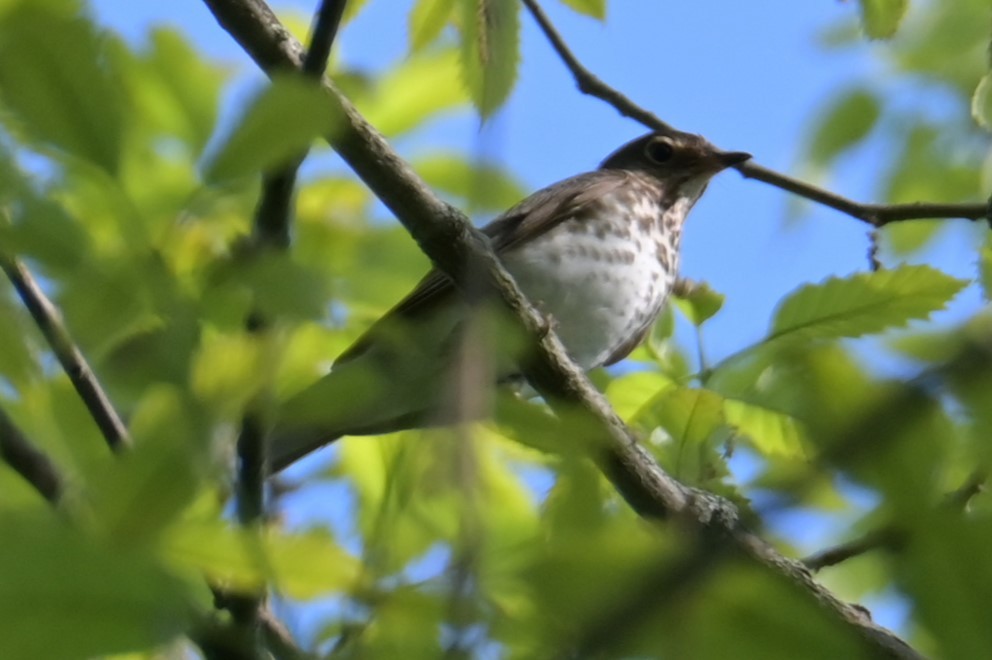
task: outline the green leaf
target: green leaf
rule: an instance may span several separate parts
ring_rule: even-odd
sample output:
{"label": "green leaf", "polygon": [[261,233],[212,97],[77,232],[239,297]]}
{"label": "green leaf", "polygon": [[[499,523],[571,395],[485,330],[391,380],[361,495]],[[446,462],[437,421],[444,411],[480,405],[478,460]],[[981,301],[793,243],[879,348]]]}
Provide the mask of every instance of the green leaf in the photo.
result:
{"label": "green leaf", "polygon": [[519,16],[520,3],[515,0],[462,0],[462,42],[461,53],[462,75],[472,100],[483,119],[493,114],[508,98],[516,79],[519,62],[520,21]]}
{"label": "green leaf", "polygon": [[170,529],[162,540],[163,555],[180,568],[203,571],[210,579],[238,591],[254,590],[267,582],[286,595],[294,598],[307,599],[347,588],[357,576],[358,563],[336,544],[325,532],[317,531],[291,535],[271,533],[260,537],[253,532],[218,521],[184,521]]}
{"label": "green leaf", "polygon": [[36,660],[99,657],[151,648],[170,641],[189,625],[190,597],[187,586],[164,569],[149,553],[130,548],[108,545],[68,526],[65,521],[43,510],[37,517],[0,517],[0,591],[0,658],[31,658]]}
{"label": "green leaf", "polygon": [[992,131],[992,91],[992,74],[987,73],[981,79],[972,96],[971,107],[971,112],[972,116],[978,125],[988,131]]}
{"label": "green leaf", "polygon": [[502,211],[525,197],[526,191],[522,184],[504,169],[498,166],[484,163],[471,163],[462,156],[454,153],[442,153],[414,160],[413,167],[429,185],[443,192],[465,200],[472,211]]}
{"label": "green leaf", "polygon": [[178,31],[156,27],[151,33],[147,50],[136,56],[126,52],[119,53],[117,59],[125,73],[123,79],[143,121],[147,121],[170,138],[178,137],[189,145],[193,154],[198,155],[207,143],[214,127],[224,74],[221,68],[207,60]]}
{"label": "green leaf", "polygon": [[206,438],[199,437],[194,425],[195,413],[183,400],[178,390],[168,386],[160,385],[150,389],[130,418],[128,423],[136,446],[108,468],[100,478],[94,479],[88,494],[95,524],[107,535],[131,543],[158,533],[176,518],[195,497],[200,475],[199,467],[207,458],[205,451],[197,451],[197,447],[207,447]]}
{"label": "green leaf", "polygon": [[722,307],[726,296],[715,291],[707,283],[692,283],[685,292],[678,295],[673,298],[674,303],[691,322],[698,327],[717,313]]}
{"label": "green leaf", "polygon": [[870,132],[880,116],[879,102],[873,94],[863,89],[852,89],[839,98],[822,114],[822,118],[814,130],[808,148],[808,157],[813,164],[819,166],[827,166],[846,150],[863,140]]}
{"label": "green leaf", "polygon": [[579,13],[601,20],[605,20],[606,14],[606,0],[561,0],[562,3]]}
{"label": "green leaf", "polygon": [[21,2],[11,10],[0,15],[0,106],[15,119],[16,126],[32,139],[55,147],[113,173],[117,168],[126,116],[120,102],[119,85],[105,63],[100,35],[90,21],[64,4]]}
{"label": "green leaf", "polygon": [[333,125],[333,105],[323,90],[316,84],[297,75],[285,75],[273,79],[272,84],[263,91],[247,110],[239,123],[205,165],[204,178],[211,183],[258,173],[283,164],[310,146],[315,139],[330,132]]}
{"label": "green leaf", "polygon": [[832,278],[819,285],[805,285],[787,297],[779,306],[767,341],[786,339],[803,339],[856,337],[906,325],[910,320],[927,318],[932,312],[942,309],[967,283],[926,266],[903,266],[895,269],[857,274],[847,278]]}
{"label": "green leaf", "polygon": [[453,49],[438,52],[414,54],[399,66],[381,78],[370,92],[358,95],[355,100],[356,106],[379,131],[388,136],[394,136],[406,133],[443,112],[463,106],[470,99],[463,86],[458,84],[459,70],[458,58]]}
{"label": "green leaf", "polygon": [[724,402],[724,411],[728,423],[750,440],[752,445],[766,456],[782,456],[792,458],[804,458],[804,434],[799,422],[789,415],[739,400],[727,399]]}
{"label": "green leaf", "polygon": [[669,377],[656,371],[637,371],[617,377],[610,382],[606,389],[606,395],[614,409],[623,419],[629,420],[650,402],[652,398],[669,389],[676,387],[676,383]]}
{"label": "green leaf", "polygon": [[409,35],[410,51],[417,52],[437,39],[444,27],[448,24],[455,6],[455,0],[418,0],[409,15]]}
{"label": "green leaf", "polygon": [[989,545],[992,541],[992,527],[987,516],[971,517],[946,508],[941,508],[922,518],[919,512],[913,522],[918,525],[906,550],[898,559],[902,584],[913,600],[914,609],[939,646],[934,655],[949,658],[976,658],[985,656],[992,647],[992,631],[985,618],[989,592],[992,587],[992,565],[987,558]]}
{"label": "green leaf", "polygon": [[908,0],[860,0],[862,25],[869,39],[888,39],[894,35],[908,8]]}

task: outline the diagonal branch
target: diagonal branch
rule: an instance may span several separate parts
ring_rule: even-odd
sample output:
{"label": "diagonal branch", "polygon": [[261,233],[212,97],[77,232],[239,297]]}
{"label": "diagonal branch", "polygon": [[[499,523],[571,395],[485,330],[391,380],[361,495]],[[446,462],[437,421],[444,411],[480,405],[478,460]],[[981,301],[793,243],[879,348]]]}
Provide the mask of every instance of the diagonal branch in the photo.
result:
{"label": "diagonal branch", "polygon": [[64,490],[64,483],[61,475],[46,454],[32,445],[4,410],[0,409],[0,457],[34,487],[36,491],[52,504],[57,506]]}
{"label": "diagonal branch", "polygon": [[43,292],[27,268],[14,257],[0,253],[0,266],[14,286],[77,392],[112,450],[117,452],[131,445],[127,430],[83,355],[72,339],[62,320],[60,312]]}
{"label": "diagonal branch", "polygon": [[[893,222],[918,219],[959,219],[978,220],[990,218],[989,204],[983,203],[919,203],[883,205],[857,202],[827,190],[756,164],[753,159],[734,166],[744,177],[758,180],[834,209],[878,228]],[[629,117],[652,129],[667,130],[672,127],[599,79],[576,58],[536,0],[522,0],[555,51],[573,76],[580,91],[603,101],[615,108],[621,115]]]}
{"label": "diagonal branch", "polygon": [[[920,658],[904,641],[869,620],[864,612],[839,600],[815,580],[800,563],[786,558],[761,539],[744,528],[733,505],[713,495],[683,486],[656,464],[581,371],[571,363],[554,333],[547,331],[542,317],[531,307],[493,253],[485,239],[460,212],[438,199],[329,81],[323,83],[335,107],[337,129],[328,141],[409,231],[430,259],[460,287],[465,286],[467,270],[480,275],[487,293],[498,296],[514,314],[520,326],[533,340],[533,357],[522,367],[529,381],[567,423],[626,501],[644,518],[674,517],[693,528],[716,535],[732,552],[777,572],[810,594],[826,613],[850,625],[876,656],[896,658]],[[263,70],[269,73],[300,67],[302,49],[262,0],[204,0],[223,28],[229,32]]]}

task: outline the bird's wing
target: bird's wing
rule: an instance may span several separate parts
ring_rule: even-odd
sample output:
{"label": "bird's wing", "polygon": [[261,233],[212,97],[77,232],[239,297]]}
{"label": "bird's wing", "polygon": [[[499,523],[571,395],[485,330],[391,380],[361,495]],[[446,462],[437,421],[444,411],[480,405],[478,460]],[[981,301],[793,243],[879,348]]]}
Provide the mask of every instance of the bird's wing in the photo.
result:
{"label": "bird's wing", "polygon": [[[594,207],[598,201],[621,186],[629,176],[621,170],[601,170],[575,176],[536,192],[481,229],[488,236],[495,253],[503,254],[543,234],[566,220],[580,218]],[[437,269],[432,269],[412,291],[379,319],[335,360],[335,365],[344,363],[360,356],[372,345],[381,327],[398,319],[411,320],[422,314],[428,314],[455,294],[455,288],[449,278]]]}

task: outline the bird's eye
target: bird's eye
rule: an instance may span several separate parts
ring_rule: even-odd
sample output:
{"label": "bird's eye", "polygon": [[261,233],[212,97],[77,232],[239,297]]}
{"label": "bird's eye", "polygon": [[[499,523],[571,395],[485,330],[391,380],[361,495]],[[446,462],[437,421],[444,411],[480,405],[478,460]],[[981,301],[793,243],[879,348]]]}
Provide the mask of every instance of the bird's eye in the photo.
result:
{"label": "bird's eye", "polygon": [[671,160],[674,155],[675,151],[674,147],[671,141],[666,138],[650,141],[646,146],[645,153],[648,159],[657,164],[662,164]]}

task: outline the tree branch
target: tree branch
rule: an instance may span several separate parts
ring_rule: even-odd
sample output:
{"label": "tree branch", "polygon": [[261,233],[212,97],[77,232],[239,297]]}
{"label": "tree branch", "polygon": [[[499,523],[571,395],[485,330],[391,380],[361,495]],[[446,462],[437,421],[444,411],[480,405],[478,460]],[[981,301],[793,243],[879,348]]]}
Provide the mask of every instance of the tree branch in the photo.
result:
{"label": "tree branch", "polygon": [[843,562],[877,549],[894,547],[904,540],[904,535],[891,528],[884,528],[869,532],[858,538],[817,552],[802,560],[804,565],[813,572],[817,572],[825,568],[837,565]]}
{"label": "tree branch", "polygon": [[78,347],[74,343],[62,320],[60,312],[46,296],[25,266],[12,256],[0,253],[0,266],[14,286],[19,296],[30,313],[77,392],[112,450],[118,452],[131,444],[126,428]]}
{"label": "tree branch", "polygon": [[[761,181],[842,212],[875,227],[880,227],[893,222],[918,219],[959,219],[977,220],[990,218],[989,203],[918,203],[885,205],[859,203],[827,190],[764,167],[750,160],[734,166],[744,177]],[[522,0],[558,55],[573,76],[580,91],[603,101],[615,108],[621,115],[634,119],[649,128],[657,130],[671,130],[669,125],[601,80],[579,62],[557,30],[535,0]]]}
{"label": "tree branch", "polygon": [[[779,573],[810,593],[827,613],[851,625],[879,657],[916,658],[921,657],[894,634],[874,624],[860,609],[843,603],[815,581],[801,563],[787,559],[741,525],[735,508],[722,498],[682,486],[657,465],[585,376],[571,363],[555,334],[545,330],[543,318],[531,307],[493,253],[485,239],[460,212],[438,199],[329,81],[323,82],[335,106],[337,125],[329,140],[334,148],[410,232],[427,256],[460,287],[464,286],[467,264],[482,277],[487,293],[499,295],[534,342],[534,355],[522,367],[528,379],[567,424],[627,502],[645,518],[676,517],[692,527],[713,531],[736,552]],[[262,69],[269,73],[301,67],[301,47],[261,0],[204,0],[223,28],[230,33]]]}
{"label": "tree branch", "polygon": [[64,489],[63,480],[58,470],[45,453],[33,446],[4,410],[0,408],[0,457],[34,487],[36,491],[52,504],[57,506]]}
{"label": "tree branch", "polygon": [[[265,482],[269,473],[266,406],[263,400],[267,393],[262,393],[251,403],[244,417],[236,448],[238,462],[236,486],[238,519],[245,527],[256,527],[265,520]],[[304,150],[283,166],[264,174],[262,191],[253,222],[253,247],[259,252],[287,250],[290,243],[293,196],[298,170],[308,152]],[[311,45],[303,59],[301,73],[318,84],[324,73],[346,4],[346,0],[323,0],[318,9],[311,34]],[[265,588],[252,595],[227,595],[226,605],[248,638],[263,644],[280,641],[279,635],[271,634],[272,627],[263,625]],[[246,324],[248,332],[259,335],[266,331],[270,321],[257,309],[250,314]]]}

